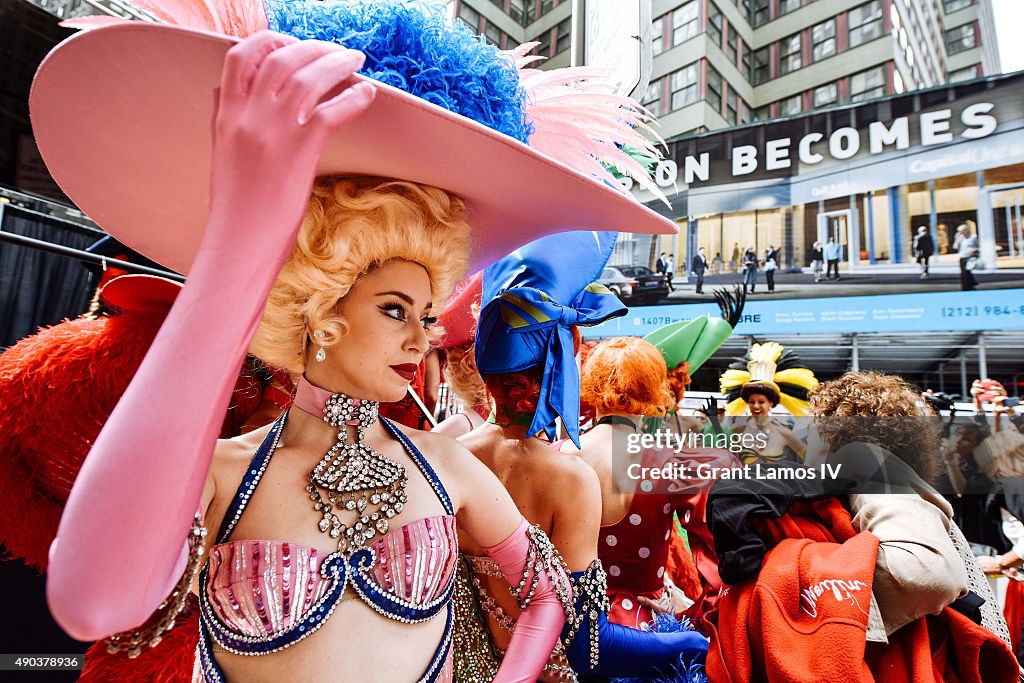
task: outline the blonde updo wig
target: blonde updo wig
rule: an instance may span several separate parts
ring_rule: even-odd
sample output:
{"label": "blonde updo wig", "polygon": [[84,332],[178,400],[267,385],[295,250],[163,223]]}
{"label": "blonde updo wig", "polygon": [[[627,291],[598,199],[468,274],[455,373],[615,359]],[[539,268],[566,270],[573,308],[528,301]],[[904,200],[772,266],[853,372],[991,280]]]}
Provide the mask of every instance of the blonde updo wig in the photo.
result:
{"label": "blonde updo wig", "polygon": [[347,334],[347,323],[333,310],[361,275],[394,259],[407,260],[422,265],[429,273],[433,310],[439,312],[459,280],[463,279],[469,263],[470,231],[462,201],[440,189],[409,182],[370,177],[340,178],[318,178],[314,185],[309,206],[291,254],[269,294],[264,314],[249,350],[267,364],[296,373],[303,373],[310,334],[321,331],[316,344],[331,347]]}

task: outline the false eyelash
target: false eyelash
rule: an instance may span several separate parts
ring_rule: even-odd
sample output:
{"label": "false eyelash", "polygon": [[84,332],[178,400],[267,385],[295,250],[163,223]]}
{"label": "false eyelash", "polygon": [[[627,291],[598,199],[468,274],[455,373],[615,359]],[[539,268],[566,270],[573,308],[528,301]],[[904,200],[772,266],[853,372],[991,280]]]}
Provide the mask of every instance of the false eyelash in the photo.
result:
{"label": "false eyelash", "polygon": [[[401,304],[397,302],[389,302],[379,306],[379,310],[389,317],[404,322],[407,318],[407,313],[405,307]],[[397,311],[401,312],[401,317],[397,318],[388,314],[389,311]]]}

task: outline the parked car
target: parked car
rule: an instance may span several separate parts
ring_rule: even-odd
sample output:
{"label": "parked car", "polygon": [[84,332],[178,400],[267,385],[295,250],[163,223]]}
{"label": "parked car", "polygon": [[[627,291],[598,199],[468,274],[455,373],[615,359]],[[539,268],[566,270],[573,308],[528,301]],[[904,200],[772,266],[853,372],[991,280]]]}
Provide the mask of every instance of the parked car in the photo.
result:
{"label": "parked car", "polygon": [[621,266],[608,266],[604,269],[598,282],[606,286],[626,305],[651,305],[668,296],[669,290],[665,275],[654,273],[649,267],[620,265]]}

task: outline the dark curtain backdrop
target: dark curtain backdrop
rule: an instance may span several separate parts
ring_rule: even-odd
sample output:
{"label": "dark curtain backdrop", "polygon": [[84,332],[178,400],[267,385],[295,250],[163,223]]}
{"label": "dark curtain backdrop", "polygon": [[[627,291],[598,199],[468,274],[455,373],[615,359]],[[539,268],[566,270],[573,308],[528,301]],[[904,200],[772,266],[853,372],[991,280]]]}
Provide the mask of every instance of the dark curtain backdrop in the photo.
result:
{"label": "dark curtain backdrop", "polygon": [[[35,333],[39,327],[53,325],[67,318],[75,318],[86,310],[92,295],[92,277],[79,260],[41,251],[37,249],[0,242],[0,349],[7,347],[24,337]],[[104,233],[49,217],[35,215],[13,206],[5,206],[3,213],[2,230],[55,244],[84,249],[102,237]]]}

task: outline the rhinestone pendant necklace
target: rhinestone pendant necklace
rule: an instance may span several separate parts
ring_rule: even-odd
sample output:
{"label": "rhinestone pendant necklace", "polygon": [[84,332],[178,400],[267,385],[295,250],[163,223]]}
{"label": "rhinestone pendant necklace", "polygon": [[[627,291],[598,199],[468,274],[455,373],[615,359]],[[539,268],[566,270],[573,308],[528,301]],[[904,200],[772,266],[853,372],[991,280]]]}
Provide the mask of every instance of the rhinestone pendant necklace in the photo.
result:
{"label": "rhinestone pendant necklace", "polygon": [[[401,513],[407,500],[406,488],[408,479],[404,467],[371,448],[364,440],[365,430],[378,420],[378,403],[354,398],[339,393],[334,394],[314,386],[304,378],[299,379],[294,406],[312,414],[321,414],[325,422],[338,429],[338,439],[310,473],[306,489],[320,518],[318,529],[337,541],[338,551],[350,553],[362,547],[375,536],[387,533],[390,519]],[[353,511],[359,516],[350,524],[343,523],[335,511]],[[349,428],[356,428],[354,443],[348,442]]]}

